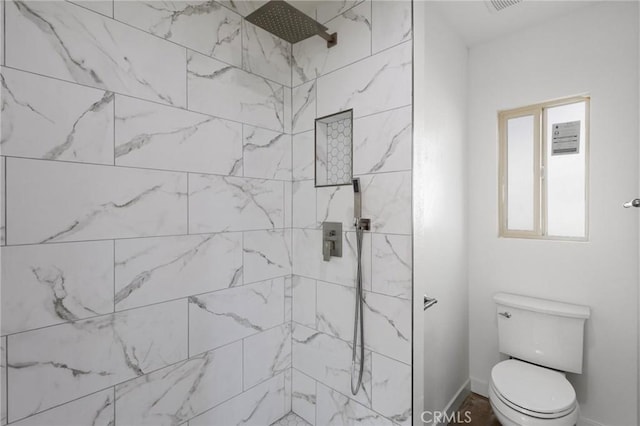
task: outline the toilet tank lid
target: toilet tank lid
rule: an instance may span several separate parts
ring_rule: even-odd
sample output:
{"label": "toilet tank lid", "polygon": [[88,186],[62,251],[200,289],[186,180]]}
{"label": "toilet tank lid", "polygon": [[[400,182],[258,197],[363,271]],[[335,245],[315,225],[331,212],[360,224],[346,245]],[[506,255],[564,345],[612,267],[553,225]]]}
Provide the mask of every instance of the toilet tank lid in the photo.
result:
{"label": "toilet tank lid", "polygon": [[536,312],[566,317],[586,319],[590,317],[590,308],[587,306],[578,305],[554,301],[507,293],[496,293],[493,297],[494,301],[498,304],[505,306],[523,309]]}

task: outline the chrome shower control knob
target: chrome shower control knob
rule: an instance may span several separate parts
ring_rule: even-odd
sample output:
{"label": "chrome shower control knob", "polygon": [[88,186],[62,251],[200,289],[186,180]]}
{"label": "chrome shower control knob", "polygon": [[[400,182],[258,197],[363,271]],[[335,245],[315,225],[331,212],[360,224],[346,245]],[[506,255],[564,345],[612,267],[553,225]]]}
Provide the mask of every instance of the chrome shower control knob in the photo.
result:
{"label": "chrome shower control knob", "polygon": [[623,205],[624,208],[636,207],[640,207],[640,199],[636,198],[625,203]]}

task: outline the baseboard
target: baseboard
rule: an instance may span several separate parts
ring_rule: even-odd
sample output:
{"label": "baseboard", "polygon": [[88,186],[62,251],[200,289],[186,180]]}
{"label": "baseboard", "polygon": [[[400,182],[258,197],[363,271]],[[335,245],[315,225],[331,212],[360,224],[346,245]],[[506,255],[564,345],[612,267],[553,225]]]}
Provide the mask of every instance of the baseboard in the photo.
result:
{"label": "baseboard", "polygon": [[[471,393],[470,386],[470,380],[466,380],[462,386],[458,390],[453,397],[449,402],[443,411],[447,414],[447,418],[451,418],[461,405],[465,398]],[[447,424],[438,422],[433,424],[433,426],[447,426]]]}
{"label": "baseboard", "polygon": [[581,416],[578,420],[577,426],[606,426],[603,424],[598,422],[582,417]]}
{"label": "baseboard", "polygon": [[476,378],[472,377],[470,377],[471,389],[472,392],[483,396],[487,398],[488,398],[488,390],[489,386],[488,382],[480,380]]}

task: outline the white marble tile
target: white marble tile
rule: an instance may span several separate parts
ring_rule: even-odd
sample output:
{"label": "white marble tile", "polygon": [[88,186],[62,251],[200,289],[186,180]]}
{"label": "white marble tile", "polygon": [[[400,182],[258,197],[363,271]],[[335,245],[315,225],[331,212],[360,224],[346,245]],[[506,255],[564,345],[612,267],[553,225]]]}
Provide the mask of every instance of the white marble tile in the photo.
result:
{"label": "white marble tile", "polygon": [[304,13],[310,17],[316,20],[316,10],[318,2],[305,0],[292,0],[287,2],[300,11]]}
{"label": "white marble tile", "polygon": [[407,364],[411,364],[411,322],[412,318],[411,309],[411,301],[369,292],[365,292],[364,317],[366,338],[365,343],[367,348],[373,351],[390,357]]}
{"label": "white marble tile", "polygon": [[[292,408],[292,369],[290,365],[289,368],[284,372],[285,390],[285,407],[284,411],[291,414]],[[290,348],[291,346],[291,340],[289,340]],[[291,324],[289,324],[290,328],[291,331]]]}
{"label": "white marble tile", "polygon": [[312,180],[308,180],[304,181],[294,181],[292,187],[293,211],[293,228],[308,228],[315,229],[319,227],[319,222],[316,218],[316,197],[317,191]]}
{"label": "white marble tile", "polygon": [[355,118],[364,116],[398,107],[410,105],[412,101],[412,45],[409,41],[402,44],[321,77],[317,81],[317,116],[323,116],[353,108]]}
{"label": "white marble tile", "polygon": [[309,82],[296,87],[292,89],[292,129],[293,133],[298,133],[314,129],[316,114],[316,89],[317,83],[315,79]]}
{"label": "white marble tile", "polygon": [[[8,244],[35,243],[89,240],[179,234],[186,234],[187,204],[186,194],[187,184],[186,175],[177,173],[102,166],[9,158],[7,162],[7,183],[11,189],[7,195],[7,225],[10,231],[7,235]],[[41,214],[46,209],[46,215]]]}
{"label": "white marble tile", "polygon": [[189,233],[196,233],[282,228],[284,224],[284,182],[258,179],[229,177],[212,175],[189,175]]}
{"label": "white marble tile", "polygon": [[244,339],[243,366],[243,377],[244,389],[246,390],[272,377],[290,370],[291,366],[291,324],[287,323],[254,335]]}
{"label": "white marble tile", "polygon": [[[328,161],[329,157],[328,146],[329,141],[328,126],[322,125],[316,125],[314,135],[314,156],[315,160],[314,171],[314,175],[315,183],[319,185],[326,185],[334,182],[329,182],[329,172]],[[334,181],[338,180],[334,177]]]}
{"label": "white marble tile", "polygon": [[269,0],[220,0],[220,3],[243,16],[246,16],[253,12],[266,3]]}
{"label": "white marble tile", "polygon": [[357,61],[371,54],[371,2],[367,1],[349,10],[329,21],[324,25],[328,27],[328,33],[338,32],[338,44],[332,48],[328,48],[325,40],[319,37],[312,37],[293,45],[293,60],[292,65],[293,85],[298,85],[333,71],[339,68]]}
{"label": "white marble tile", "polygon": [[6,199],[5,200],[6,190],[5,183],[6,157],[2,156],[0,159],[0,246],[4,246],[6,243],[6,217],[5,213]]}
{"label": "white marble tile", "polygon": [[120,310],[203,293],[235,286],[242,283],[242,233],[221,233],[216,234],[119,240],[115,242],[115,296],[116,310]]}
{"label": "white marble tile", "polygon": [[10,334],[113,312],[113,241],[99,241],[97,242],[17,246],[3,247],[1,276],[2,284],[2,334]]}
{"label": "white marble tile", "polygon": [[292,319],[293,301],[293,276],[289,275],[284,278],[285,282],[284,286],[284,321],[289,323]]}
{"label": "white marble tile", "polygon": [[331,19],[341,14],[357,5],[366,0],[334,0],[330,1],[323,1],[317,2],[317,20],[322,23],[325,23]]}
{"label": "white marble tile", "polygon": [[314,179],[314,167],[315,151],[314,131],[308,131],[306,132],[297,134],[293,136],[292,148],[293,152],[293,180],[301,180]]}
{"label": "white marble tile", "polygon": [[295,275],[293,277],[293,321],[311,328],[316,328],[316,281],[311,279]]}
{"label": "white marble tile", "polygon": [[110,426],[115,425],[114,413],[114,390],[111,388],[87,396],[71,402],[51,409],[36,415],[14,423],[11,425],[24,426],[65,425],[75,425]]}
{"label": "white marble tile", "polygon": [[[366,344],[367,348],[405,362],[410,362],[411,318],[410,301],[367,292],[365,293],[364,320],[365,324]],[[353,288],[317,281],[317,309],[316,307],[317,330],[349,342],[353,337],[353,318],[355,299],[355,292]]]}
{"label": "white marble tile", "polygon": [[291,232],[288,230],[276,230],[272,231],[264,231],[244,232],[244,246],[243,250],[244,268],[244,283],[250,283],[291,274],[292,263],[291,250]]}
{"label": "white marble tile", "polygon": [[198,52],[218,59],[236,66],[241,66],[241,47],[242,43],[241,28],[241,17],[215,1],[139,1],[115,1],[114,8],[115,19],[127,23],[144,31],[177,43]]}
{"label": "white marble tile", "polygon": [[354,121],[353,142],[353,175],[383,172],[410,170],[412,166],[412,107],[410,106],[361,118]]}
{"label": "white marble tile", "polygon": [[398,0],[390,1],[372,1],[372,22],[373,26],[372,39],[373,54],[382,50],[411,39],[412,35],[412,2],[409,0]]}
{"label": "white marble tile", "polygon": [[285,413],[285,393],[284,374],[280,374],[223,403],[201,415],[190,420],[189,426],[210,426],[214,425],[235,426],[262,426],[269,425],[282,417]]}
{"label": "white marble tile", "polygon": [[[350,342],[353,338],[354,315],[355,309],[355,288],[317,281],[317,309],[316,314],[317,326],[317,330],[331,335]],[[365,332],[370,329],[365,322]]]}
{"label": "white marble tile", "polygon": [[[4,43],[5,36],[5,32],[4,28],[5,26],[4,11],[4,0],[0,1],[0,62],[3,66],[5,64]],[[1,424],[4,425],[4,422]]]}
{"label": "white marble tile", "polygon": [[7,68],[2,68],[2,151],[2,155],[34,158],[106,164],[113,164],[113,113],[114,93],[86,87]]}
{"label": "white marble tile", "polygon": [[241,124],[205,115],[124,96],[117,95],[115,105],[115,161],[117,165],[227,175],[242,175],[242,129]]}
{"label": "white marble tile", "polygon": [[[328,335],[294,323],[293,336],[293,368],[337,390],[342,393],[351,395],[350,387],[352,354],[351,345],[347,342]],[[371,403],[371,355],[369,351],[365,351],[365,363],[362,387],[354,398],[358,401],[370,407]]]}
{"label": "white marble tile", "polygon": [[[349,232],[343,233],[343,250],[342,257],[332,257],[329,262],[324,262],[322,255],[322,230],[293,229],[293,248],[294,258],[293,273],[328,282],[349,286],[354,286],[356,277],[356,249],[357,245],[355,232]],[[365,232],[363,238],[362,258],[363,280],[364,289],[371,289],[371,233]]]}
{"label": "white marble tile", "polygon": [[286,86],[291,87],[291,44],[252,24],[244,19],[242,28],[243,34],[242,53],[243,69],[254,74],[264,77]]}
{"label": "white marble tile", "polygon": [[341,222],[344,230],[350,230],[354,229],[353,223],[354,217],[354,213],[353,206],[354,202],[353,187],[350,185],[334,186],[317,188],[317,211],[316,216],[319,224],[326,221],[333,222]]}
{"label": "white marble tile", "polygon": [[152,36],[68,2],[36,2],[10,1],[6,4],[6,65],[91,86],[128,94],[147,99],[178,106],[186,106],[185,75],[185,49]]}
{"label": "white marble tile", "polygon": [[114,0],[68,0],[73,3],[109,17],[113,17]]}
{"label": "white marble tile", "polygon": [[360,176],[362,191],[362,216],[371,219],[371,232],[388,233],[411,235],[412,230],[411,207],[412,188],[411,171],[400,172],[366,175]]}
{"label": "white marble tile", "polygon": [[372,234],[372,291],[402,298],[411,299],[412,295],[412,243],[411,236],[383,234]]}
{"label": "white marble tile", "polygon": [[147,373],[186,358],[187,350],[187,303],[185,299],[124,312],[8,336],[8,386],[11,391],[9,395],[9,422],[14,421],[115,384]]}
{"label": "white marble tile", "polygon": [[411,426],[412,398],[412,370],[410,365],[404,364],[386,357],[373,353],[372,356],[372,408],[377,412],[392,420],[395,424]]}
{"label": "white marble tile", "polygon": [[189,297],[189,353],[193,355],[210,350],[269,329],[284,322],[284,277],[272,280],[219,291],[203,295]]}
{"label": "white marble tile", "polygon": [[292,403],[292,411],[312,425],[315,425],[316,407],[316,381],[295,369],[292,369],[293,375],[292,380],[293,384]]}
{"label": "white marble tile", "polygon": [[116,386],[116,424],[143,426],[152,426],[177,425],[236,395],[242,391],[242,342],[238,342],[215,350],[204,353],[168,367]]}
{"label": "white marble tile", "polygon": [[[310,424],[302,418],[294,413],[292,411],[285,415],[285,416],[270,425],[273,426],[309,426]],[[286,393],[286,388],[285,391]]]}
{"label": "white marble tile", "polygon": [[284,132],[291,134],[292,132],[292,89],[289,87],[285,87],[284,90]]}
{"label": "white marble tile", "polygon": [[316,426],[341,426],[345,425],[382,426],[394,426],[390,420],[349,398],[343,394],[336,391],[318,382],[317,395],[317,421]]}
{"label": "white marble tile", "polygon": [[188,80],[188,109],[214,115],[220,117],[282,132],[284,128],[284,86],[195,52],[189,51],[187,56]]}
{"label": "white marble tile", "polygon": [[243,128],[243,153],[244,177],[251,177],[268,179],[291,180],[291,135],[272,131],[256,127],[244,125]]}
{"label": "white marble tile", "polygon": [[291,228],[293,223],[293,182],[289,181],[285,181],[284,184],[284,229]]}
{"label": "white marble tile", "polygon": [[3,335],[0,339],[0,396],[0,425],[7,425],[7,408],[6,403],[7,399],[6,397],[7,393],[6,366],[6,342],[7,338]]}

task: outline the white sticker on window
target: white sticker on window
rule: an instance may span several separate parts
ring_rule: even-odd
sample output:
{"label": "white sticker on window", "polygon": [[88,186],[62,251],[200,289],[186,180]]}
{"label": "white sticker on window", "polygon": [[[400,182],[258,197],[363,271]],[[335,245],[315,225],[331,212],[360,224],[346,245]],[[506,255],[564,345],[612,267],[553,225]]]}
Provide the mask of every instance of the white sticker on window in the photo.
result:
{"label": "white sticker on window", "polygon": [[558,123],[552,124],[552,155],[556,155],[579,154],[580,127],[580,121],[571,121],[573,122]]}

